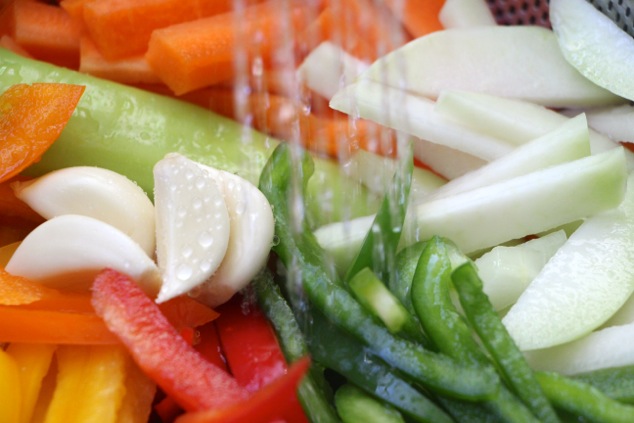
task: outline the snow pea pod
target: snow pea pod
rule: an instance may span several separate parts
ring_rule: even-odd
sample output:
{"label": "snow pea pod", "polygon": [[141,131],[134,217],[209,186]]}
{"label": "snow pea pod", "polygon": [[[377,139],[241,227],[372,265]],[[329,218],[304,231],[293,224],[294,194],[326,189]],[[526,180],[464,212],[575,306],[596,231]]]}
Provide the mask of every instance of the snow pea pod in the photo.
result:
{"label": "snow pea pod", "polygon": [[470,261],[463,264],[453,271],[451,277],[453,284],[457,291],[460,302],[467,318],[511,388],[541,422],[558,422],[559,419],[547,397],[542,390],[532,370],[506,330],[482,288],[482,284],[474,264]]}
{"label": "snow pea pod", "polygon": [[[85,85],[86,89],[72,117],[59,138],[38,163],[27,171],[32,175],[38,175],[55,169],[77,165],[91,165],[108,168],[127,176],[136,182],[151,196],[153,192],[152,167],[169,152],[178,152],[196,161],[237,174],[256,184],[261,170],[278,141],[229,119],[217,115],[197,106],[167,97],[19,56],[0,47],[0,93],[16,83],[57,82]],[[323,159],[316,159],[316,177],[312,179],[308,193],[308,201],[312,219],[318,224],[371,213],[378,208],[379,201],[358,184],[345,176],[337,163]]]}
{"label": "snow pea pod", "polygon": [[[363,342],[382,359],[428,388],[450,396],[468,399],[481,399],[494,395],[499,385],[497,374],[485,372],[423,348],[418,344],[395,337],[382,325],[374,321],[373,317],[337,282],[334,270],[326,265],[324,250],[319,245],[293,199],[302,198],[301,192],[312,172],[313,165],[310,157],[299,152],[294,160],[290,145],[280,143],[263,169],[259,186],[273,207],[276,234],[280,242],[272,248],[287,269],[289,282],[301,287],[311,304],[321,311],[331,321]],[[294,179],[294,174],[300,178]]]}

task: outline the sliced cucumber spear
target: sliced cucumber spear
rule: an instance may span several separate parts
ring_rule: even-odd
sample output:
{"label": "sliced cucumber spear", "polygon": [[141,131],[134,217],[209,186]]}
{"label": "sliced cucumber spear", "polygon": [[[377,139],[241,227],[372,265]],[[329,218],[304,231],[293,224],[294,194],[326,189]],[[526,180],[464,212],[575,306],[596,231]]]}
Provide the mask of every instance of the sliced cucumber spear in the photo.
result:
{"label": "sliced cucumber spear", "polygon": [[577,339],[597,328],[618,310],[634,291],[634,242],[634,175],[628,179],[628,188],[625,199],[619,207],[597,215],[587,220],[575,231],[523,293],[502,320],[520,348],[524,350],[547,348]]}

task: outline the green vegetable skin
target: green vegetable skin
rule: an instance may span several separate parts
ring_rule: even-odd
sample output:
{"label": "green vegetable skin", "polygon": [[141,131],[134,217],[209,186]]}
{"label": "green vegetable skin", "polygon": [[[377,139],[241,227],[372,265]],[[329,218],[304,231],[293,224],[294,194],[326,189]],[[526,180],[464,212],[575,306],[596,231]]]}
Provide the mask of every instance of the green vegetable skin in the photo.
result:
{"label": "green vegetable skin", "polygon": [[[151,196],[153,191],[152,166],[169,152],[178,152],[196,161],[238,174],[256,184],[261,170],[278,141],[196,106],[170,98],[100,79],[45,63],[24,58],[0,47],[0,93],[16,83],[59,82],[86,85],[86,90],[73,116],[60,137],[39,162],[27,171],[32,175],[38,175],[54,169],[76,165],[92,165],[112,169],[134,180]],[[345,177],[337,163],[316,158],[316,174],[311,180],[307,200],[311,218],[318,224],[373,213],[378,207],[378,200],[367,192],[364,187]]]}

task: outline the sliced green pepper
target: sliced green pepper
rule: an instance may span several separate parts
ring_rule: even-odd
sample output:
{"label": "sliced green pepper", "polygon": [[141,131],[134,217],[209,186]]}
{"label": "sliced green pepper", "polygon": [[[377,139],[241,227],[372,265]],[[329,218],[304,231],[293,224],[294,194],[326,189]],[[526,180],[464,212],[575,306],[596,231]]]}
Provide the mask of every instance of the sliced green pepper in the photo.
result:
{"label": "sliced green pepper", "polygon": [[[472,399],[488,398],[498,390],[499,380],[496,374],[479,370],[441,355],[428,351],[418,344],[395,337],[383,326],[375,321],[369,313],[336,281],[335,271],[325,265],[325,251],[319,246],[305,219],[296,210],[302,208],[295,205],[294,198],[301,198],[301,192],[312,172],[310,157],[300,153],[297,161],[293,159],[290,145],[280,144],[263,170],[259,187],[273,206],[276,234],[279,240],[273,249],[287,269],[290,283],[295,283],[303,289],[309,301],[333,322],[348,331],[371,348],[379,356],[388,363],[404,372],[425,386],[447,395]],[[295,173],[300,178],[292,178]],[[292,197],[297,192],[300,197]]]}
{"label": "sliced green pepper", "polygon": [[[59,168],[77,165],[93,165],[111,169],[127,176],[137,182],[151,197],[153,193],[152,167],[168,152],[177,152],[202,163],[238,174],[256,184],[262,168],[278,141],[230,120],[188,103],[19,56],[0,47],[0,93],[16,83],[51,82],[73,83],[86,86],[85,92],[73,116],[59,138],[36,165],[29,169],[29,174],[36,175]],[[317,176],[312,178],[308,194],[310,217],[316,225],[352,217],[370,214],[378,208],[379,201],[360,185],[345,176],[336,162],[316,158]]]}

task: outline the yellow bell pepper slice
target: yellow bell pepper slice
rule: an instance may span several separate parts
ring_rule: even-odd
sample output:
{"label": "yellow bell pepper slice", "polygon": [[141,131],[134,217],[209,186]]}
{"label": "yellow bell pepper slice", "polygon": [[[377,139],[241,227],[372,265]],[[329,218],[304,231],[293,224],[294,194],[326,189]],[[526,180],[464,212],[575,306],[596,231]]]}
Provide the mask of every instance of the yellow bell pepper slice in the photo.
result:
{"label": "yellow bell pepper slice", "polygon": [[15,361],[18,367],[20,375],[21,407],[20,419],[19,422],[27,423],[31,421],[35,405],[39,395],[43,380],[49,370],[55,349],[55,345],[14,343],[9,345],[6,351]]}
{"label": "yellow bell pepper slice", "polygon": [[122,346],[60,346],[57,351],[58,375],[54,394],[46,414],[45,423],[116,423],[118,414],[125,392],[125,379],[128,356]]}
{"label": "yellow bell pepper slice", "polygon": [[0,348],[0,399],[0,422],[20,422],[20,404],[21,400],[20,381],[20,373],[16,361],[4,350]]}
{"label": "yellow bell pepper slice", "polygon": [[123,399],[117,420],[117,423],[144,423],[148,422],[152,408],[152,406],[156,391],[156,385],[130,358],[125,381],[126,393]]}

